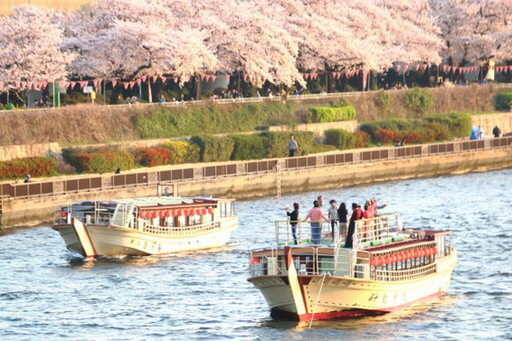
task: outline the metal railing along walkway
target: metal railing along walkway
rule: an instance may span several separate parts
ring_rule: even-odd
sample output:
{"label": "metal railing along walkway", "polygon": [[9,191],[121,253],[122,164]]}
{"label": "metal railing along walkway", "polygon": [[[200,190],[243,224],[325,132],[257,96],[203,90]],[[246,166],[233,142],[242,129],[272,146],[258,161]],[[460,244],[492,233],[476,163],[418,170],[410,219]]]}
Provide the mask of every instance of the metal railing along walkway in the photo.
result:
{"label": "metal railing along walkway", "polygon": [[275,173],[278,168],[280,172],[286,172],[314,168],[365,163],[382,162],[401,159],[408,159],[442,155],[457,154],[488,150],[498,150],[512,147],[512,137],[497,138],[480,140],[456,141],[440,143],[370,149],[351,151],[350,150],[329,154],[302,156],[287,158],[241,161],[230,161],[223,163],[189,165],[183,168],[177,168],[151,171],[146,169],[140,172],[132,172],[124,174],[100,175],[94,175],[77,179],[63,177],[50,181],[27,183],[20,183],[6,182],[0,183],[0,196],[5,200],[10,200],[56,196],[87,192],[98,192],[131,187],[152,186],[174,184],[193,181],[209,181],[221,178],[253,175],[271,173]]}

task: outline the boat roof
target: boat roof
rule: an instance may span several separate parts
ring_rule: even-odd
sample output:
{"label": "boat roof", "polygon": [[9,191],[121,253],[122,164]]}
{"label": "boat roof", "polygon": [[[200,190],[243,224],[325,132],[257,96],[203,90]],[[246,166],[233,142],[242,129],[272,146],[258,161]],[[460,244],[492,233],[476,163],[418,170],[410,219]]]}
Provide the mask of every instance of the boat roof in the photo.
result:
{"label": "boat roof", "polygon": [[[146,197],[126,199],[118,199],[110,201],[97,201],[98,203],[105,204],[111,204],[115,205],[120,204],[126,204],[133,205],[139,207],[173,206],[178,205],[203,204],[216,204],[220,200],[232,201],[230,199],[226,199],[207,197],[186,197],[167,196],[163,197]],[[80,205],[93,204],[95,201],[86,201],[82,202],[76,203],[73,205]]]}

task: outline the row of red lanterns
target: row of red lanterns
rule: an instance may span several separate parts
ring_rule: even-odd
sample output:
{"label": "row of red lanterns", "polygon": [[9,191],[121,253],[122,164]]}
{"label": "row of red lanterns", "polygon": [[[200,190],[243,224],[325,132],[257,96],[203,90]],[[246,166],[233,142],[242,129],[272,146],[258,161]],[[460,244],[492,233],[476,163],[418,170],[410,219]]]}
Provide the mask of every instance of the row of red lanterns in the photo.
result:
{"label": "row of red lanterns", "polygon": [[437,254],[437,248],[433,247],[429,248],[425,247],[425,248],[418,249],[399,252],[393,255],[381,256],[373,257],[370,261],[370,266],[380,266],[400,262],[405,260],[418,258],[430,256]]}
{"label": "row of red lanterns", "polygon": [[147,211],[143,211],[139,212],[138,216],[139,218],[148,219],[157,218],[172,217],[187,216],[200,215],[213,214],[213,208],[203,208],[201,209],[193,209],[173,210]]}

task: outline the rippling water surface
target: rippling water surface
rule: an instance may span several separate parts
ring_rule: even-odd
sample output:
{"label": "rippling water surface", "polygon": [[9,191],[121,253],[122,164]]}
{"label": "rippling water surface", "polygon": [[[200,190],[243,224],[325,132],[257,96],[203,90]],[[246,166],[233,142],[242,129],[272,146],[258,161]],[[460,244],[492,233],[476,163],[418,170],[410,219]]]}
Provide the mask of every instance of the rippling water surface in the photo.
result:
{"label": "rippling water surface", "polygon": [[453,243],[459,250],[459,260],[450,289],[441,299],[415,306],[410,310],[381,316],[342,321],[314,322],[311,328],[306,324],[271,321],[263,296],[246,281],[249,248],[269,246],[273,241],[273,220],[282,218],[285,205],[298,201],[306,208],[319,193],[315,192],[286,196],[282,198],[266,198],[236,203],[241,225],[227,247],[215,252],[201,252],[164,258],[147,257],[83,261],[67,252],[58,233],[47,227],[15,231],[0,238],[0,340],[149,340],[154,339],[177,340],[185,339],[194,340],[208,339],[267,340],[283,339],[296,340],[336,339],[343,340],[499,340],[512,339],[512,185],[512,170],[417,180],[391,182],[369,186],[321,192],[326,200],[333,198],[350,203],[372,197],[389,204],[387,212],[401,212],[406,226],[453,230]]}

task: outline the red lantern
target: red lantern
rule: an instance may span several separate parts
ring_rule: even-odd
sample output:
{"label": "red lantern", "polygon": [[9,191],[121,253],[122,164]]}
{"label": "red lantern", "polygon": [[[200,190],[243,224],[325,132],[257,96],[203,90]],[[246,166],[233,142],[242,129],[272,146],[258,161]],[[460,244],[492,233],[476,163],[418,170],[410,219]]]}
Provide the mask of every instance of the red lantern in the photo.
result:
{"label": "red lantern", "polygon": [[257,264],[260,263],[260,258],[254,257],[251,259],[251,263],[253,264]]}
{"label": "red lantern", "polygon": [[170,217],[171,215],[171,210],[170,212],[169,210],[165,212],[165,217]]}
{"label": "red lantern", "polygon": [[196,209],[195,211],[196,215],[201,215],[201,209]]}
{"label": "red lantern", "polygon": [[151,214],[151,218],[153,218],[153,219],[158,217],[158,213],[155,211],[154,210]]}
{"label": "red lantern", "polygon": [[377,261],[376,257],[374,257],[370,259],[370,264],[371,266],[375,266],[377,265]]}
{"label": "red lantern", "polygon": [[140,218],[144,218],[144,212],[140,211],[139,210],[138,217]]}
{"label": "red lantern", "polygon": [[384,256],[384,264],[391,264],[392,262],[391,256],[387,255],[388,256]]}
{"label": "red lantern", "polygon": [[213,208],[208,208],[208,212],[209,214],[213,214]]}
{"label": "red lantern", "polygon": [[202,216],[203,215],[206,215],[207,213],[207,209],[203,208],[201,211]]}
{"label": "red lantern", "polygon": [[177,216],[182,216],[183,215],[183,211],[182,210],[178,210],[177,212]]}
{"label": "red lantern", "polygon": [[67,213],[65,212],[61,212],[60,215],[62,218],[66,218],[67,217]]}
{"label": "red lantern", "polygon": [[397,262],[400,262],[404,260],[404,256],[403,252],[399,252],[398,254],[397,252]]}
{"label": "red lantern", "polygon": [[165,212],[163,211],[158,211],[158,215],[161,219],[162,218],[165,216]]}
{"label": "red lantern", "polygon": [[188,214],[189,216],[193,216],[195,214],[194,209],[189,209],[189,213]]}

